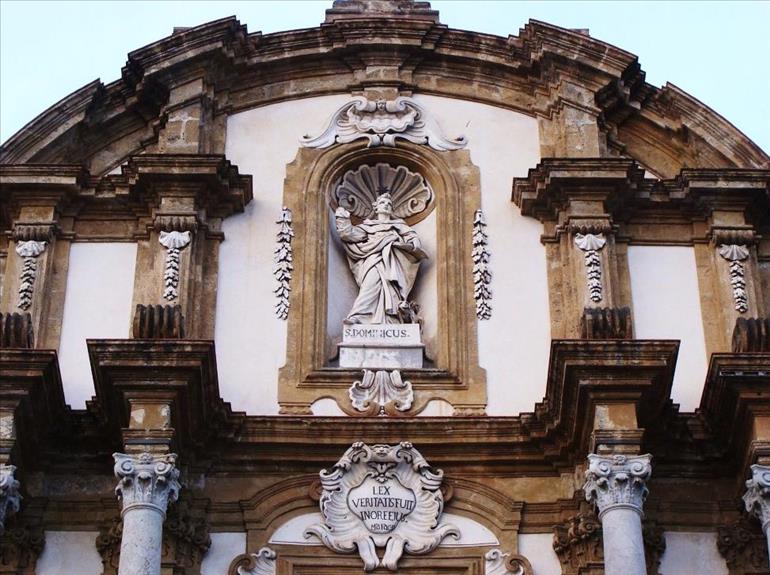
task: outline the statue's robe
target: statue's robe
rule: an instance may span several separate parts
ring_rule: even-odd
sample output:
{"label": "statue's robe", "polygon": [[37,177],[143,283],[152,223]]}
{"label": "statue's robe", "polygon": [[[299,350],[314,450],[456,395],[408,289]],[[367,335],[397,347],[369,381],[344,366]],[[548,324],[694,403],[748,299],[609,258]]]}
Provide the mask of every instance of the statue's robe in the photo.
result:
{"label": "statue's robe", "polygon": [[[346,218],[336,217],[336,227],[345,248],[350,267],[359,286],[359,293],[345,321],[349,323],[367,323],[372,324],[401,323],[398,314],[398,307],[401,302],[406,302],[414,283],[423,254],[417,233],[401,219],[378,220],[368,219],[355,226]],[[401,248],[396,244],[410,244],[417,251],[413,254]]]}

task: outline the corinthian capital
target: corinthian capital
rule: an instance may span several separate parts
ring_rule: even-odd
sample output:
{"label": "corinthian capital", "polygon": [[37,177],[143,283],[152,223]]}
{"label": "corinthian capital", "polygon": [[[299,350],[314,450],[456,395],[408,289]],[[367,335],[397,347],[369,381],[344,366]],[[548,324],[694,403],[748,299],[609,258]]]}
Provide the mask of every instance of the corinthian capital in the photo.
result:
{"label": "corinthian capital", "polygon": [[747,492],[743,495],[743,500],[745,504],[746,511],[756,516],[762,524],[763,531],[767,531],[770,526],[770,466],[766,466],[756,464],[751,466],[752,478],[746,481]]}
{"label": "corinthian capital", "polygon": [[12,465],[6,465],[2,464],[0,467],[0,536],[4,531],[4,526],[6,517],[18,511],[20,506],[21,496],[18,491],[19,485],[19,481],[15,479],[14,475],[16,467]]}
{"label": "corinthian capital", "polygon": [[605,512],[617,508],[624,508],[633,509],[643,516],[642,507],[648,493],[646,482],[651,474],[651,454],[630,457],[622,455],[602,456],[591,453],[588,457],[589,467],[585,474],[586,482],[583,487],[587,501],[597,504],[600,520]]}
{"label": "corinthian capital", "polygon": [[178,480],[179,470],[175,467],[176,455],[172,454],[156,456],[146,452],[136,456],[117,453],[113,454],[115,460],[114,473],[119,480],[115,490],[116,494],[123,503],[123,514],[133,508],[149,508],[157,510],[164,516],[169,503],[176,501],[180,487]]}

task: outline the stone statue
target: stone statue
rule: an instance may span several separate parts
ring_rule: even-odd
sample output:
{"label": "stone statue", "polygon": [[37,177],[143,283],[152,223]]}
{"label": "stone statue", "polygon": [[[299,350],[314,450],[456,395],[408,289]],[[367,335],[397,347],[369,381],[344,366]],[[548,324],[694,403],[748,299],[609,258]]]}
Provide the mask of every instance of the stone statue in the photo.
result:
{"label": "stone statue", "polygon": [[335,212],[336,228],[345,248],[349,264],[359,288],[359,293],[344,323],[349,324],[390,324],[415,322],[415,307],[407,298],[413,286],[421,261],[429,256],[421,249],[420,241],[415,231],[401,219],[393,216],[393,203],[389,192],[378,195],[373,204],[375,219],[364,219],[360,225],[352,225],[349,210],[339,206]]}

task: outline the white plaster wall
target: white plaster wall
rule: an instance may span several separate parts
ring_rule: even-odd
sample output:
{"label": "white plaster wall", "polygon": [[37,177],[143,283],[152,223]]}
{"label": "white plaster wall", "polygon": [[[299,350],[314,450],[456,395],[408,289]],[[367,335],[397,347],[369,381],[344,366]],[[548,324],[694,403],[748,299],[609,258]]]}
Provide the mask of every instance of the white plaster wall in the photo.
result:
{"label": "white plaster wall", "polygon": [[482,208],[487,219],[492,280],[492,319],[478,322],[478,336],[481,367],[486,368],[489,399],[487,409],[488,415],[513,415],[530,410],[544,397],[550,348],[550,324],[545,247],[539,242],[543,226],[535,219],[522,217],[519,210],[511,201],[512,178],[523,176],[539,162],[539,136],[537,122],[534,118],[492,106],[434,96],[416,96],[417,100],[437,118],[447,137],[466,136],[473,163],[480,168],[482,193]]}
{"label": "white plaster wall", "polygon": [[45,531],[45,545],[36,565],[36,575],[99,575],[104,572],[100,556],[96,548],[97,532],[77,532]]}
{"label": "white plaster wall", "polygon": [[243,213],[226,219],[223,226],[226,240],[221,244],[215,331],[220,390],[224,399],[231,402],[235,410],[243,410],[250,414],[278,414],[277,386],[278,369],[285,363],[286,343],[286,322],[275,318],[274,311],[273,253],[278,219],[282,205],[285,168],[296,156],[301,135],[320,133],[333,112],[350,98],[345,94],[279,103],[232,115],[227,120],[226,156],[244,173],[253,175],[254,198]]}
{"label": "white plaster wall", "polygon": [[211,546],[204,557],[201,566],[201,575],[222,575],[226,573],[230,564],[235,557],[246,552],[246,533],[211,533]]}
{"label": "white plaster wall", "polygon": [[532,566],[534,575],[560,575],[562,572],[558,558],[553,548],[553,534],[520,534],[518,537],[518,552],[530,561]]}
{"label": "white plaster wall", "polygon": [[82,409],[95,392],[85,339],[128,338],[129,334],[136,255],[136,243],[73,243],[70,250],[60,347],[58,355],[66,401],[75,409]]}
{"label": "white plaster wall", "polygon": [[729,573],[724,558],[719,554],[717,546],[717,533],[710,533],[665,532],[666,547],[659,570],[662,575],[725,575]]}
{"label": "white plaster wall", "polygon": [[707,370],[707,361],[694,250],[690,247],[668,246],[630,246],[628,252],[634,313],[635,334],[637,339],[677,339],[681,341],[672,391],[672,400],[681,404],[681,411],[694,411],[699,404]]}

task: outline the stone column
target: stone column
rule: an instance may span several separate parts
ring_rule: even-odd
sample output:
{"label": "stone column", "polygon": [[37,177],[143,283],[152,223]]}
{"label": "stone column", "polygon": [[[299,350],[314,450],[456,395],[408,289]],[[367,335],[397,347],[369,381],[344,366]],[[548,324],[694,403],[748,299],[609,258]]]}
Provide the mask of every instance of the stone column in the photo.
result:
{"label": "stone column", "polygon": [[119,569],[119,575],[160,575],[162,548],[162,530],[168,504],[177,500],[180,487],[178,480],[179,472],[175,466],[176,454],[156,455],[146,452],[138,455],[114,454],[115,463],[114,472],[119,480],[115,491],[122,503],[123,532],[122,536]]}
{"label": "stone column", "polygon": [[6,517],[19,511],[21,496],[18,491],[19,485],[19,481],[15,479],[14,475],[16,467],[12,465],[0,464],[0,537],[4,532]]}
{"label": "stone column", "polygon": [[770,466],[755,464],[751,466],[752,478],[746,481],[747,490],[743,497],[745,505],[746,511],[757,517],[760,521],[768,543],[768,551],[770,555]]}
{"label": "stone column", "polygon": [[605,570],[605,575],[646,575],[646,567],[641,520],[643,516],[642,507],[648,491],[646,483],[651,474],[651,455],[628,456],[622,455],[601,456],[591,453],[588,457],[589,468],[586,472],[586,482],[583,488],[588,501],[597,505],[599,518],[602,523]]}

